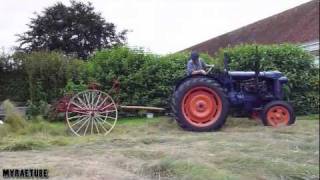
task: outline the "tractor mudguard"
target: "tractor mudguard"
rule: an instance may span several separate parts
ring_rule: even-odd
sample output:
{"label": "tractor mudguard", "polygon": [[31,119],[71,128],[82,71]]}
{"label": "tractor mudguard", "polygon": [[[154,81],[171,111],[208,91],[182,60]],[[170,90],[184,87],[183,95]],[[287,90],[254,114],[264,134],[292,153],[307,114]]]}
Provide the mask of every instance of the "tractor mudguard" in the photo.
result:
{"label": "tractor mudguard", "polygon": [[182,78],[176,81],[175,84],[173,91],[174,91],[185,81],[191,78],[195,78],[204,77],[212,79],[217,81],[221,85],[223,84],[219,79],[212,75],[207,75],[198,74],[194,75],[189,75]]}

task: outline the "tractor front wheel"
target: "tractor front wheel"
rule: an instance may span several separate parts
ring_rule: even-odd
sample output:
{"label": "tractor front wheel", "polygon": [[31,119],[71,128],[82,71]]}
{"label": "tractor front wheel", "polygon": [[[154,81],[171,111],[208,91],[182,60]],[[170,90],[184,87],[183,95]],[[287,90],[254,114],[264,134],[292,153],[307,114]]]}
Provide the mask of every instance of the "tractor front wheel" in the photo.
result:
{"label": "tractor front wheel", "polygon": [[291,105],[284,101],[273,101],[266,104],[266,105],[263,110],[261,115],[263,124],[266,126],[270,126],[277,127],[290,125],[294,123],[295,121],[295,115],[293,109]]}
{"label": "tractor front wheel", "polygon": [[191,78],[183,82],[176,90],[173,95],[172,104],[172,109],[176,120],[181,127],[187,130],[196,131],[209,131],[216,130],[222,127],[226,120],[228,114],[229,104],[227,99],[219,83],[211,78],[202,77],[200,78]]}

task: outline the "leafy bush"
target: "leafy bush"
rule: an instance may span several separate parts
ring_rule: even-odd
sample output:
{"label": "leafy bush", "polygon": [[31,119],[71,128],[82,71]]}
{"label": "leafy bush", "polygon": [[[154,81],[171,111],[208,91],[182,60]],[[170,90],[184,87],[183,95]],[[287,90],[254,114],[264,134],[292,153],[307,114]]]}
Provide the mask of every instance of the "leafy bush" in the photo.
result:
{"label": "leafy bush", "polygon": [[68,61],[71,61],[67,57],[59,53],[55,52],[32,52],[34,53],[24,55],[23,60],[23,64],[25,68],[28,78],[29,90],[30,100],[33,102],[38,102],[41,100],[49,102],[58,96],[62,94],[61,90],[65,85],[67,80],[66,75]]}
{"label": "leafy bush", "polygon": [[[218,56],[220,64],[223,60],[223,53],[227,53],[230,58],[230,66],[232,70],[241,70],[245,71],[250,70],[254,70],[254,62],[257,57],[261,58],[260,65],[260,69],[263,71],[277,70],[285,74],[289,79],[288,85],[291,91],[287,94],[289,99],[292,103],[296,112],[299,114],[319,113],[319,68],[316,67],[314,63],[314,57],[295,45],[285,44],[283,45],[239,45],[233,48],[228,48],[221,50]],[[255,50],[257,46],[258,51]]]}
{"label": "leafy bush", "polygon": [[29,120],[36,116],[41,115],[47,118],[49,114],[50,106],[46,101],[41,100],[37,102],[28,101],[27,103],[27,107],[26,114]]}
{"label": "leafy bush", "polygon": [[22,65],[21,58],[18,57],[20,56],[13,56],[3,52],[1,53],[0,54],[0,101],[2,101],[6,99],[10,99],[16,101],[22,102],[27,100],[29,95],[27,91],[24,89],[28,89],[27,76],[24,69]]}
{"label": "leafy bush", "polygon": [[65,92],[68,93],[74,93],[83,91],[87,89],[87,85],[85,84],[84,84],[83,80],[79,80],[79,83],[75,83],[74,81],[70,80],[69,79],[64,89]]}
{"label": "leafy bush", "polygon": [[48,103],[51,103],[60,98],[64,93],[66,84],[68,80],[77,83],[84,80],[88,82],[91,76],[87,74],[88,64],[82,60],[72,59],[58,52],[49,52],[44,51],[40,52],[33,52],[29,54],[17,52],[13,55],[0,54],[0,101],[9,98],[15,101],[22,102],[27,102],[28,109],[27,116],[35,116],[40,114],[46,116]]}
{"label": "leafy bush", "polygon": [[[90,60],[89,65],[94,68],[93,76],[100,84],[101,82],[104,92],[111,89],[113,80],[118,79],[121,84],[121,91],[120,96],[121,104],[132,105],[147,105],[164,107],[168,107],[168,99],[172,93],[172,88],[176,81],[184,76],[186,72],[186,65],[189,54],[187,53],[178,53],[165,56],[158,56],[153,54],[149,54],[140,49],[130,49],[125,47],[121,47],[97,52],[95,57]],[[213,59],[208,56],[203,56],[208,63],[213,63]]]}

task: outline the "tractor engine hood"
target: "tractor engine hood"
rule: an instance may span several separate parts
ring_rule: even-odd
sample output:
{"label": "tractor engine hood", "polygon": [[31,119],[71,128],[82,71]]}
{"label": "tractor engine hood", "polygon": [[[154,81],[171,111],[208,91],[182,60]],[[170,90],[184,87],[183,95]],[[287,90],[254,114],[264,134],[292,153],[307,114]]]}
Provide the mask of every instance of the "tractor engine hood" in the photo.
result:
{"label": "tractor engine hood", "polygon": [[[235,79],[239,79],[254,78],[255,76],[255,72],[253,71],[229,71],[228,73],[231,77]],[[278,79],[282,77],[287,79],[281,72],[277,71],[263,71],[259,73],[259,77],[271,78],[272,79]]]}

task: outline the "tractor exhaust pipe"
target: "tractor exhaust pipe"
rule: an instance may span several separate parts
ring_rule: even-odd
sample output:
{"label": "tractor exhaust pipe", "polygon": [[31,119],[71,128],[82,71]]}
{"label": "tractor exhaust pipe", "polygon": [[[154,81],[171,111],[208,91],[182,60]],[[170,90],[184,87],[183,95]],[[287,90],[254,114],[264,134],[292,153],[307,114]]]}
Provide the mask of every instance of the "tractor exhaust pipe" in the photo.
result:
{"label": "tractor exhaust pipe", "polygon": [[227,53],[225,51],[224,56],[224,71],[226,74],[229,70],[229,66],[228,65],[229,61],[229,57]]}
{"label": "tractor exhaust pipe", "polygon": [[259,89],[258,85],[259,87],[259,82],[260,66],[260,57],[258,53],[258,47],[257,45],[255,51],[255,55],[254,70],[255,72],[256,86],[257,91]]}

